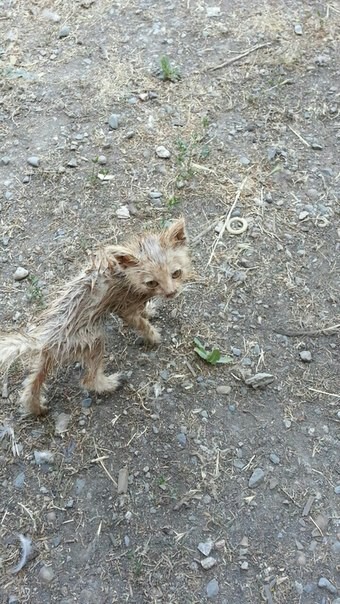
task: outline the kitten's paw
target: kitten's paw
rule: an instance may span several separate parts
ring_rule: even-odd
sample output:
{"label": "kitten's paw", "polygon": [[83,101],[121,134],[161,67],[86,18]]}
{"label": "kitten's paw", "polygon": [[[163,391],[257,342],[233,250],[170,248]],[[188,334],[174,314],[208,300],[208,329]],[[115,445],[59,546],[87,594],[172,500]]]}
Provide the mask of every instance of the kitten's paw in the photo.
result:
{"label": "kitten's paw", "polygon": [[161,339],[161,334],[157,329],[153,328],[149,330],[148,334],[144,334],[143,336],[146,343],[152,346],[154,346],[160,344],[162,337]]}
{"label": "kitten's paw", "polygon": [[48,412],[48,408],[45,403],[46,403],[45,397],[36,398],[32,397],[28,397],[24,395],[20,396],[20,400],[22,411],[25,416],[29,415],[33,415],[37,417],[41,417],[45,416]]}
{"label": "kitten's paw", "polygon": [[98,393],[111,392],[115,391],[121,387],[126,380],[125,376],[120,373],[116,373],[108,376],[103,374],[97,375],[95,381],[93,385],[93,389]]}
{"label": "kitten's paw", "polygon": [[160,300],[156,299],[150,299],[146,304],[144,311],[145,316],[150,319],[154,318],[157,316],[160,305]]}

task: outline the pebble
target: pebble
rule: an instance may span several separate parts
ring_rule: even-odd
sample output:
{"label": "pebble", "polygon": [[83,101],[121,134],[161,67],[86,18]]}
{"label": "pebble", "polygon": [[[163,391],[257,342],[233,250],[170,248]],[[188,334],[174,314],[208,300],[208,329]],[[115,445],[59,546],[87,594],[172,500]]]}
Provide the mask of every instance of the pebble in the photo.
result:
{"label": "pebble", "polygon": [[245,381],[246,385],[251,386],[255,389],[260,387],[261,388],[266,386],[270,384],[274,381],[274,376],[270,374],[260,372],[262,373],[255,374],[255,375],[245,379]]}
{"label": "pebble", "polygon": [[14,280],[16,281],[20,281],[24,279],[29,275],[29,271],[23,267],[18,267],[15,272],[14,275]]}
{"label": "pebble", "polygon": [[337,593],[337,589],[336,588],[327,578],[323,577],[321,577],[318,582],[318,586],[321,588],[325,588],[328,591],[333,594],[335,594]]}
{"label": "pebble", "polygon": [[340,483],[338,486],[337,484],[334,488],[334,493],[338,495],[340,495]]}
{"label": "pebble", "polygon": [[217,394],[221,394],[226,395],[230,394],[231,390],[231,387],[227,385],[218,385],[216,389]]}
{"label": "pebble", "polygon": [[248,482],[248,483],[249,488],[255,488],[262,482],[263,482],[265,474],[262,468],[256,468],[253,472]]}
{"label": "pebble", "polygon": [[67,37],[70,33],[70,29],[69,26],[66,25],[62,27],[61,28],[59,32],[59,38],[63,38]]}
{"label": "pebble", "polygon": [[5,165],[6,166],[8,165],[10,161],[10,157],[8,156],[3,156],[0,161],[1,165]]}
{"label": "pebble", "polygon": [[241,355],[241,350],[237,348],[232,347],[234,348],[231,349],[232,353],[233,354],[238,357]]}
{"label": "pebble", "polygon": [[154,199],[158,199],[162,197],[162,193],[159,191],[150,191],[149,194],[149,198]]}
{"label": "pebble", "polygon": [[63,413],[59,413],[56,419],[55,426],[55,433],[56,435],[60,435],[66,432],[68,428],[69,423],[71,419],[71,415],[69,414]]}
{"label": "pebble", "polygon": [[302,35],[303,33],[302,26],[300,24],[296,24],[294,27],[295,34],[298,35]]}
{"label": "pebble", "polygon": [[54,455],[51,451],[47,450],[40,451],[34,450],[34,455],[35,463],[38,465],[45,463],[53,463],[54,461]]}
{"label": "pebble", "polygon": [[49,523],[53,523],[56,519],[56,513],[54,511],[50,511],[46,514],[46,518]]}
{"label": "pebble", "polygon": [[187,443],[187,439],[185,434],[181,433],[180,433],[176,435],[177,440],[181,446],[185,447]]}
{"label": "pebble", "polygon": [[27,162],[30,166],[35,167],[39,167],[40,163],[40,159],[36,156],[32,156],[28,158],[27,157]]}
{"label": "pebble", "polygon": [[47,19],[55,23],[60,22],[61,18],[58,14],[48,9],[44,9],[42,13],[42,16]]}
{"label": "pebble", "polygon": [[210,552],[211,553],[213,546],[213,542],[210,540],[206,541],[208,542],[202,542],[198,544],[198,550],[205,556],[209,556]]}
{"label": "pebble", "polygon": [[171,154],[169,150],[165,147],[162,145],[158,146],[157,146],[155,150],[156,154],[159,158],[166,159],[170,158]]}
{"label": "pebble", "polygon": [[249,563],[247,561],[243,561],[240,565],[240,568],[243,570],[248,570],[249,568]]}
{"label": "pebble", "polygon": [[118,483],[117,490],[118,494],[123,494],[127,493],[128,489],[128,471],[127,467],[124,467],[119,470],[118,479]]}
{"label": "pebble", "polygon": [[68,161],[67,166],[71,168],[76,168],[78,164],[76,159],[75,158],[72,158]]}
{"label": "pebble", "polygon": [[312,360],[312,356],[310,351],[306,350],[299,352],[299,355],[302,361],[306,363],[310,363]]}
{"label": "pebble", "polygon": [[248,166],[250,164],[250,160],[247,157],[243,156],[242,156],[239,161],[243,166]]}
{"label": "pebble", "polygon": [[312,149],[315,150],[322,150],[323,148],[323,146],[317,142],[312,142],[311,145]]}
{"label": "pebble", "polygon": [[309,212],[305,210],[304,210],[300,212],[298,218],[300,221],[304,220],[309,216]]}
{"label": "pebble", "polygon": [[84,488],[86,483],[85,479],[81,478],[77,478],[75,484],[75,491],[78,496],[81,492],[82,492]]}
{"label": "pebble", "polygon": [[121,219],[126,219],[130,218],[130,212],[128,207],[126,206],[122,206],[116,210],[116,216]]}
{"label": "pebble", "polygon": [[105,155],[100,155],[98,158],[98,164],[101,165],[105,165],[107,163],[107,159]]}
{"label": "pebble", "polygon": [[207,596],[208,598],[212,598],[219,594],[219,585],[217,580],[215,579],[211,579],[206,586],[206,590]]}
{"label": "pebble", "polygon": [[131,130],[127,132],[125,138],[128,139],[132,139],[134,137],[135,133],[135,131]]}
{"label": "pebble", "polygon": [[54,574],[52,568],[47,566],[43,565],[40,570],[39,573],[40,579],[45,582],[49,583],[53,580],[54,576]]}
{"label": "pebble", "polygon": [[200,561],[202,567],[206,570],[208,570],[215,566],[217,562],[215,558],[211,557],[208,557]]}
{"label": "pebble", "polygon": [[24,486],[25,476],[24,472],[20,472],[16,477],[14,480],[14,487],[18,489],[20,489]]}
{"label": "pebble", "polygon": [[88,397],[86,397],[86,398],[82,400],[81,404],[83,408],[87,408],[91,407],[92,403],[92,398]]}
{"label": "pebble", "polygon": [[111,114],[108,120],[109,126],[110,128],[114,130],[118,129],[119,126],[120,116],[119,114]]}
{"label": "pebble", "polygon": [[275,453],[271,453],[269,457],[270,461],[275,465],[278,465],[280,463],[280,459]]}

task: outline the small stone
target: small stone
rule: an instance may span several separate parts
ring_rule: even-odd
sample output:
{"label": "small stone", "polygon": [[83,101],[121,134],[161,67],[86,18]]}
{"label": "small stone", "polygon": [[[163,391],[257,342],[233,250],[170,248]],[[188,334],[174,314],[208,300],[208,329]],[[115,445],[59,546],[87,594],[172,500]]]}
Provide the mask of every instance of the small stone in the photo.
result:
{"label": "small stone", "polygon": [[121,219],[126,219],[130,218],[130,212],[128,207],[126,206],[122,206],[116,210],[116,216]]}
{"label": "small stone", "polygon": [[82,400],[81,404],[83,408],[87,408],[91,407],[92,403],[92,398],[90,397],[86,397],[86,398]]}
{"label": "small stone", "polygon": [[20,281],[24,279],[29,275],[29,271],[23,267],[18,267],[15,272],[14,275],[14,280],[16,281]]}
{"label": "small stone", "polygon": [[177,440],[181,446],[185,447],[187,443],[187,439],[185,434],[183,433],[178,433],[176,437]]}
{"label": "small stone", "polygon": [[162,193],[159,191],[150,191],[149,194],[150,199],[158,199],[162,197]]}
{"label": "small stone", "polygon": [[0,164],[3,165],[7,166],[8,165],[10,161],[10,157],[8,156],[3,156],[2,158],[1,156]]}
{"label": "small stone", "polygon": [[127,493],[128,489],[128,471],[127,467],[124,467],[119,470],[117,490],[118,494],[123,494]]}
{"label": "small stone", "polygon": [[30,156],[32,157],[27,158],[27,162],[30,166],[35,167],[39,167],[40,163],[40,159],[39,158],[35,156]]}
{"label": "small stone", "polygon": [[239,161],[240,161],[241,165],[246,166],[248,166],[250,164],[250,160],[247,157],[243,156],[242,156]]}
{"label": "small stone", "polygon": [[217,580],[216,579],[212,579],[206,586],[206,590],[207,596],[208,598],[212,598],[219,594],[219,585]]}
{"label": "small stone", "polygon": [[118,129],[119,126],[120,116],[119,114],[111,114],[108,121],[109,125],[110,128],[114,130]]}
{"label": "small stone", "polygon": [[255,389],[258,388],[262,388],[270,384],[274,381],[274,376],[270,374],[260,372],[262,373],[255,374],[255,375],[245,379],[245,381],[246,385],[251,386]]}
{"label": "small stone", "polygon": [[218,17],[220,14],[221,10],[219,6],[210,6],[206,7],[206,13],[207,17],[211,18],[214,17]]}
{"label": "small stone", "polygon": [[269,457],[270,461],[275,465],[278,465],[280,463],[280,459],[275,453],[271,453]]}
{"label": "small stone", "polygon": [[135,135],[135,131],[131,130],[127,132],[125,138],[128,139],[132,139]]}
{"label": "small stone", "polygon": [[320,144],[316,142],[312,142],[311,145],[312,149],[315,150],[322,150],[323,148],[324,147]]}
{"label": "small stone", "polygon": [[65,508],[68,509],[69,509],[73,508],[74,504],[74,500],[72,497],[68,499],[65,503]]}
{"label": "small stone", "polygon": [[238,358],[241,354],[241,350],[237,348],[233,347],[231,350],[233,355],[237,356]]}
{"label": "small stone", "polygon": [[300,24],[296,24],[294,27],[295,34],[298,35],[302,35],[303,33],[302,26]]}
{"label": "small stone", "polygon": [[55,433],[56,435],[60,435],[66,432],[68,428],[69,423],[71,419],[71,414],[61,413],[57,416],[55,426]]}
{"label": "small stone", "polygon": [[105,165],[107,163],[107,159],[105,155],[100,155],[98,158],[98,164],[101,165]]}
{"label": "small stone", "polygon": [[53,463],[54,461],[54,455],[51,451],[47,450],[39,451],[35,450],[34,453],[35,464],[40,465],[46,463]]}
{"label": "small stone", "polygon": [[227,385],[218,385],[216,389],[217,394],[229,395],[231,391],[231,387]]}
{"label": "small stone", "polygon": [[321,577],[318,582],[318,586],[321,588],[323,588],[330,592],[330,593],[335,594],[337,593],[337,589],[336,588],[327,578],[323,577]]}
{"label": "small stone", "polygon": [[248,483],[249,488],[256,488],[259,484],[263,482],[265,474],[262,468],[256,468],[253,472],[248,482]]}
{"label": "small stone", "polygon": [[310,351],[306,350],[299,352],[299,355],[302,361],[306,363],[310,363],[312,360],[312,356]]}
{"label": "small stone", "polygon": [[285,418],[283,421],[285,427],[288,429],[290,428],[292,424],[291,420]]}
{"label": "small stone", "polygon": [[249,563],[246,561],[244,561],[240,563],[240,568],[243,570],[248,570],[249,568]]}
{"label": "small stone", "polygon": [[338,486],[337,484],[334,488],[334,493],[338,495],[340,495],[340,483]]}
{"label": "small stone", "polygon": [[59,22],[60,22],[61,18],[58,14],[48,9],[44,9],[42,13],[42,15],[44,18],[56,23]]}
{"label": "small stone", "polygon": [[166,159],[170,158],[171,154],[169,150],[165,147],[162,145],[158,146],[157,146],[155,150],[156,154],[159,158]]}
{"label": "small stone", "polygon": [[52,510],[53,511],[49,511],[46,515],[46,518],[49,523],[53,523],[56,519],[56,513]]}
{"label": "small stone", "polygon": [[67,37],[70,33],[70,28],[66,25],[62,27],[61,28],[59,32],[59,38],[63,38]]}
{"label": "small stone", "polygon": [[211,553],[213,546],[213,542],[210,540],[206,541],[208,542],[202,542],[198,544],[198,550],[205,556],[209,556],[210,552]]}
{"label": "small stone", "polygon": [[67,167],[74,168],[76,168],[78,164],[76,158],[72,158],[68,161],[67,166]]}
{"label": "small stone", "polygon": [[211,557],[208,557],[200,561],[202,567],[206,570],[208,570],[215,566],[217,562],[215,558]]}
{"label": "small stone", "polygon": [[225,547],[226,543],[224,539],[220,539],[222,540],[216,541],[214,546],[216,550],[223,550]]}
{"label": "small stone", "polygon": [[300,212],[298,218],[300,221],[304,220],[309,216],[309,212],[305,210],[304,210]]}
{"label": "small stone", "polygon": [[125,535],[124,538],[124,542],[126,547],[129,547],[130,545],[130,539],[128,535]]}
{"label": "small stone", "polygon": [[8,604],[20,604],[18,597],[15,595],[9,595],[8,600]]}
{"label": "small stone", "polygon": [[86,482],[86,480],[82,478],[77,478],[75,484],[75,491],[78,496],[83,490],[85,486]]}
{"label": "small stone", "polygon": [[54,577],[54,573],[51,567],[50,567],[43,565],[40,570],[39,573],[40,579],[45,582],[48,583],[50,583],[53,579]]}
{"label": "small stone", "polygon": [[20,489],[24,486],[25,478],[25,474],[24,472],[20,472],[16,477],[14,480],[14,487],[18,489]]}

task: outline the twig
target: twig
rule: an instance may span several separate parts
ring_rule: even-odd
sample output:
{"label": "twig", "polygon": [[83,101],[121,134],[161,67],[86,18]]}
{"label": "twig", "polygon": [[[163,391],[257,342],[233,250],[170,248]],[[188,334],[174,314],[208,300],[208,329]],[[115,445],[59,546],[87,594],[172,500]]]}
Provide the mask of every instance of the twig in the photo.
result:
{"label": "twig", "polygon": [[251,48],[247,51],[228,60],[218,65],[207,68],[211,71],[215,71],[219,69],[223,68],[239,60],[260,49],[263,48],[267,47],[272,44],[271,42],[267,42],[256,46]]}
{"label": "twig", "polygon": [[117,484],[116,482],[107,469],[104,464],[101,457],[98,454],[97,446],[96,445],[94,440],[94,446],[97,458],[92,461],[99,461],[99,462],[102,467],[104,471],[112,482],[117,489]]}
{"label": "twig", "polygon": [[4,373],[3,384],[2,389],[1,396],[3,399],[7,399],[8,397],[8,372],[6,372]]}
{"label": "twig", "polygon": [[322,394],[333,397],[338,398],[340,398],[340,394],[330,393],[326,391],[320,390],[310,387],[309,386],[308,390],[321,394]]}
{"label": "twig", "polygon": [[241,184],[238,189],[233,203],[229,211],[221,229],[214,243],[213,248],[208,261],[207,266],[209,266],[211,262],[215,252],[215,250],[219,242],[222,238],[225,230],[230,220],[231,215],[240,197],[240,195],[243,189],[247,179],[247,175],[241,183]]}
{"label": "twig", "polygon": [[312,147],[311,146],[296,130],[294,130],[289,124],[288,127],[295,135],[296,136],[308,147]]}
{"label": "twig", "polygon": [[285,329],[284,327],[280,328],[280,327],[275,328],[275,332],[288,337],[313,336],[322,335],[334,335],[331,333],[324,333],[327,332],[331,332],[336,330],[340,328],[340,324],[336,324],[328,327],[312,330],[293,330]]}

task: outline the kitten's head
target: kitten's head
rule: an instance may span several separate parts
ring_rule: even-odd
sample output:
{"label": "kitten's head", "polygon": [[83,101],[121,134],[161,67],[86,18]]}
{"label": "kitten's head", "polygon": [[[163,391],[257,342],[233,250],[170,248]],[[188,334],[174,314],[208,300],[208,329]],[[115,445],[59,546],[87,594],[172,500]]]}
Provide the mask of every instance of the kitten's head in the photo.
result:
{"label": "kitten's head", "polygon": [[173,298],[179,292],[184,281],[189,277],[191,271],[185,222],[182,218],[175,222],[167,229],[158,234],[148,234],[132,243],[121,248],[117,248],[114,255],[120,269],[133,289],[149,297]]}

